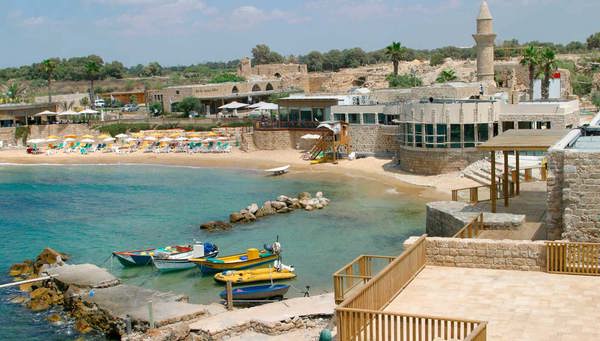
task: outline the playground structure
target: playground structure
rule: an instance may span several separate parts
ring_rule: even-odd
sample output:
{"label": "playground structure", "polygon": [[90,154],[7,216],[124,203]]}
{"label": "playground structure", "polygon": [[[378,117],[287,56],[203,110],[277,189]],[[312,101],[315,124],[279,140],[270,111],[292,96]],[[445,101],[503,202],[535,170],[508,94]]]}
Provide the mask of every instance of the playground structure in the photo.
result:
{"label": "playground structure", "polygon": [[317,128],[321,137],[316,142],[309,152],[311,163],[318,163],[331,161],[335,164],[339,158],[350,153],[350,144],[349,127],[348,123],[339,121],[326,121],[319,124]]}

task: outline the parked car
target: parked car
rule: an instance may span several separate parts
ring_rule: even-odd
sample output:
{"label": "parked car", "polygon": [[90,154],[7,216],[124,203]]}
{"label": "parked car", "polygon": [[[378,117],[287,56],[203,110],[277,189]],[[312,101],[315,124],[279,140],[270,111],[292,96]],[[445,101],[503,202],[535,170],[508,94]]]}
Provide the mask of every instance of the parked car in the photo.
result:
{"label": "parked car", "polygon": [[106,105],[104,100],[102,99],[96,99],[94,102],[94,106],[98,108],[102,108]]}
{"label": "parked car", "polygon": [[139,110],[139,106],[136,104],[126,104],[121,110],[121,111],[126,112],[135,112]]}

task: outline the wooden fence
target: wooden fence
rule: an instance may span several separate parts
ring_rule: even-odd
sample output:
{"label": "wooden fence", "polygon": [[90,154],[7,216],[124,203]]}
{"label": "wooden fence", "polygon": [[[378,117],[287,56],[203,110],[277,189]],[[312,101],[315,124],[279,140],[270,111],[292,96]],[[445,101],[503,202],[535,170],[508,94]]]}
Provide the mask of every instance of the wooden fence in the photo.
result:
{"label": "wooden fence", "polygon": [[483,228],[483,212],[474,218],[457,232],[452,238],[477,238],[477,237]]}
{"label": "wooden fence", "polygon": [[546,254],[547,272],[554,273],[585,275],[600,275],[600,243],[560,242],[562,241],[550,241],[546,243]]}
{"label": "wooden fence", "polygon": [[333,274],[335,302],[337,304],[341,303],[350,291],[356,288],[361,284],[365,284],[378,272],[386,265],[395,259],[395,257],[389,256],[361,255],[345,266]]}

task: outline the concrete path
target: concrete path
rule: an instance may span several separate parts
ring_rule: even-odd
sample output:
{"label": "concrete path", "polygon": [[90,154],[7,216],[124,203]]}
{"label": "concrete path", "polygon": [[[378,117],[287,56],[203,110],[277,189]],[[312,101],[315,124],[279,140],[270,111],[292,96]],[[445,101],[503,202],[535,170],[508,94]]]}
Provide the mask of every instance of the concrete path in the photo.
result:
{"label": "concrete path", "polygon": [[80,288],[93,288],[113,286],[119,284],[120,282],[117,278],[104,269],[92,264],[78,264],[72,265],[66,264],[62,266],[51,268],[47,270],[48,274],[53,275],[58,275],[57,280],[68,285],[74,285]]}
{"label": "concrete path", "polygon": [[302,297],[289,299],[284,301],[266,304],[249,308],[233,310],[197,321],[190,325],[191,331],[202,331],[212,335],[227,330],[246,324],[252,321],[263,323],[269,325],[298,316],[333,315],[335,306],[332,292],[327,294],[314,296],[306,298]]}

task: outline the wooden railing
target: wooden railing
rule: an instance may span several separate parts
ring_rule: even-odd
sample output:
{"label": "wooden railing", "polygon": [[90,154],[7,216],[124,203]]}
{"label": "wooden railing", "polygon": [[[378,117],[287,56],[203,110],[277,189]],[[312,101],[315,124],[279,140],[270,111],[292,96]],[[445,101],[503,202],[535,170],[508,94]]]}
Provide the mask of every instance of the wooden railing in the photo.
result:
{"label": "wooden railing", "polygon": [[351,340],[384,340],[407,341],[459,340],[486,341],[486,322],[471,320],[426,316],[412,315],[361,309],[336,308],[336,315],[338,326],[338,337],[340,341]]}
{"label": "wooden railing", "polygon": [[483,212],[474,218],[457,232],[452,238],[477,238],[480,232],[483,228]]}
{"label": "wooden railing", "polygon": [[259,130],[280,129],[290,129],[311,130],[316,129],[319,123],[315,121],[284,121],[277,120],[273,121],[257,121],[255,124],[255,129]]}
{"label": "wooden railing", "polygon": [[[491,185],[478,185],[480,186],[475,186],[452,189],[452,201],[460,201],[460,192],[469,190],[469,203],[474,204],[491,200]],[[499,176],[496,182],[496,189],[497,199],[501,199],[503,196],[502,176]],[[514,183],[509,180],[509,191],[510,197],[514,197]],[[487,196],[483,197],[480,193],[480,189],[487,189]]]}
{"label": "wooden railing", "polygon": [[[546,181],[547,179],[547,171],[546,167],[542,166],[539,166],[535,167],[531,167],[522,169],[519,171],[523,171],[523,182],[531,182],[535,180],[533,176],[533,170],[538,169],[539,169],[540,175],[540,180],[542,181]],[[512,182],[516,182],[517,173],[516,169],[511,171],[511,176]]]}
{"label": "wooden railing", "polygon": [[338,304],[342,302],[350,291],[358,287],[359,285],[367,283],[371,278],[385,266],[395,259],[395,257],[391,256],[361,255],[345,266],[333,274],[335,303]]}
{"label": "wooden railing", "polygon": [[550,241],[546,243],[546,255],[547,271],[551,273],[573,274],[582,275],[600,275],[600,243],[588,243],[572,242]]}

